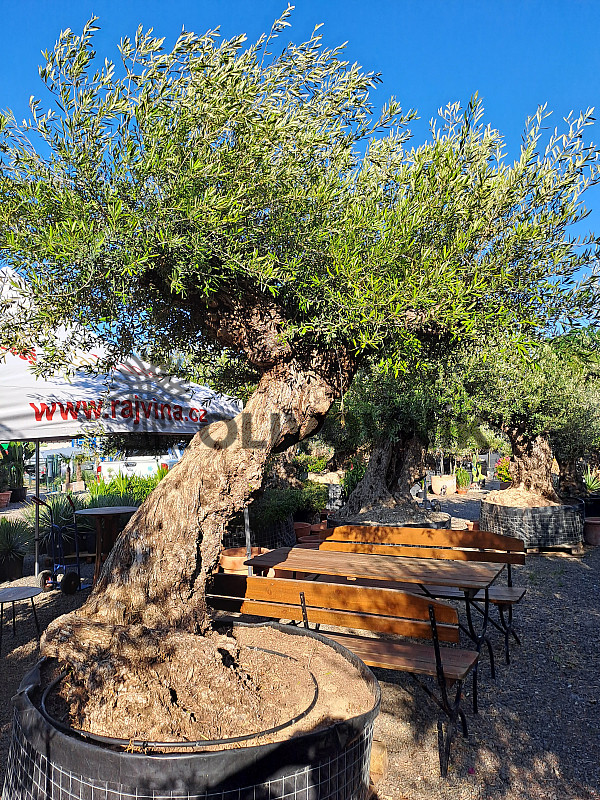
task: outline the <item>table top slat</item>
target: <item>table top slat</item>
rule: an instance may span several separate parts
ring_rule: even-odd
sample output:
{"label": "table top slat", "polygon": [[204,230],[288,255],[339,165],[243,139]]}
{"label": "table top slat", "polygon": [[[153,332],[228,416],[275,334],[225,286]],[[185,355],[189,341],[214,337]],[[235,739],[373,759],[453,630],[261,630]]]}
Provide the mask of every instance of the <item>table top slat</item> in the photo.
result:
{"label": "table top slat", "polygon": [[338,575],[348,577],[395,581],[425,585],[457,586],[462,589],[483,589],[491,585],[504,568],[504,564],[496,564],[471,561],[467,562],[355,553],[298,548],[280,548],[247,560],[245,563],[255,568],[274,568],[287,571],[298,571],[323,575]]}

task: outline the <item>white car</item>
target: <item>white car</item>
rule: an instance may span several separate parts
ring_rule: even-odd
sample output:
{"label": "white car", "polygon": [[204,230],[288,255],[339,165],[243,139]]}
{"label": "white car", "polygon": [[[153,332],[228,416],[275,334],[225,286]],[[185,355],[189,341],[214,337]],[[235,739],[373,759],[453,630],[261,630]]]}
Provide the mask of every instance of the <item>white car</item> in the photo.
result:
{"label": "white car", "polygon": [[134,476],[149,477],[157,473],[160,467],[169,470],[180,460],[182,453],[178,448],[172,448],[168,454],[158,456],[138,455],[129,455],[121,460],[105,461],[100,462],[97,467],[97,479],[108,482],[119,474],[129,477]]}

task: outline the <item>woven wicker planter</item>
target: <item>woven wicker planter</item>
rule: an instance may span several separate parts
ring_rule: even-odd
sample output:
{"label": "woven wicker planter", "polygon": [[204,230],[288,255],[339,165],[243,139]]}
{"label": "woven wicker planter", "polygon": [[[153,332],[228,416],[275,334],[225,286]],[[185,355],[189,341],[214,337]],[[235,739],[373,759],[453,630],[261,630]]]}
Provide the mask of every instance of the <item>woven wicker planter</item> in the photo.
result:
{"label": "woven wicker planter", "polygon": [[558,506],[553,506],[526,508],[508,507],[482,500],[481,504],[480,523],[481,529],[489,532],[516,537],[523,540],[526,548],[545,548],[561,546],[576,546],[581,544],[583,539],[583,528],[584,508],[583,501],[575,500],[571,503]]}

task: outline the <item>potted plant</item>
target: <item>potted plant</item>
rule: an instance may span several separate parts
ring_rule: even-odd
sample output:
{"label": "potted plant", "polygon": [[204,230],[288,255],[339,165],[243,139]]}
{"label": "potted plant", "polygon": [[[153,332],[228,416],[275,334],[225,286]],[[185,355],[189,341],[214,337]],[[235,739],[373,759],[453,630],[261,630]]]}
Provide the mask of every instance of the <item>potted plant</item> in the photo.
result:
{"label": "potted plant", "polygon": [[584,499],[586,517],[592,516],[596,517],[600,516],[600,472],[591,470],[588,464],[583,476],[586,492]]}
{"label": "potted plant", "polygon": [[456,490],[458,494],[466,494],[471,484],[471,474],[468,470],[463,467],[458,467],[455,474],[456,478],[456,484],[457,488]]}
{"label": "potted plant", "polygon": [[23,577],[23,566],[24,558],[31,546],[32,536],[31,530],[24,519],[11,519],[3,516],[0,520],[0,582],[19,579]]}
{"label": "potted plant", "polygon": [[25,468],[25,456],[23,444],[19,442],[11,442],[8,448],[6,455],[9,480],[9,487],[11,490],[11,495],[10,502],[22,502],[26,499],[27,493],[27,487],[24,486]]}
{"label": "potted plant", "polygon": [[7,460],[6,456],[4,454],[0,463],[0,508],[4,508],[10,503],[11,493],[9,486],[9,474]]}

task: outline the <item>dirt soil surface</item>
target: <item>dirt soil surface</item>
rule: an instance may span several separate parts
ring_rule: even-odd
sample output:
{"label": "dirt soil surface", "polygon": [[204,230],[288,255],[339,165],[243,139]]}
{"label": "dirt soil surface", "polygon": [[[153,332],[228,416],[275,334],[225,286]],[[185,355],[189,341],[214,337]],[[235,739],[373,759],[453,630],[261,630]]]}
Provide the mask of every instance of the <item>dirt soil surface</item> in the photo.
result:
{"label": "dirt soil surface", "polygon": [[528,491],[523,487],[511,487],[507,489],[496,491],[492,491],[486,496],[485,501],[504,506],[510,506],[519,508],[542,507],[556,506],[560,504],[553,501],[537,493]]}
{"label": "dirt soil surface", "polygon": [[[390,671],[375,670],[382,688],[382,710],[376,722],[375,735],[386,744],[389,756],[389,774],[377,787],[378,800],[600,800],[600,610],[600,548],[586,547],[582,558],[553,553],[527,556],[526,566],[515,569],[515,584],[527,587],[528,593],[516,609],[515,620],[523,646],[511,645],[511,665],[504,664],[501,635],[492,628],[490,632],[497,660],[497,680],[491,681],[487,656],[483,654],[480,678],[479,715],[473,716],[469,682],[464,706],[471,736],[465,741],[458,732],[453,745],[448,779],[440,779],[437,746],[438,709],[407,676]],[[9,606],[6,610],[0,667],[0,786],[7,758],[12,713],[10,701],[23,676],[39,657],[30,605],[18,603],[16,637],[12,636]],[[467,495],[442,499],[442,510],[453,514],[452,528],[464,527],[467,520],[478,519],[479,502],[486,492],[471,492]],[[36,598],[42,630],[53,618],[81,604],[86,596],[82,592],[70,597],[54,592]],[[35,586],[33,577],[17,582]]]}
{"label": "dirt soil surface", "polygon": [[[88,682],[94,689],[80,697],[70,672],[49,697],[48,709],[56,719],[68,721],[74,728],[126,741],[159,742],[199,742],[204,750],[207,741],[247,736],[283,725],[301,715],[316,701],[311,711],[296,723],[270,735],[226,744],[228,748],[282,741],[307,730],[315,730],[336,720],[350,718],[373,708],[374,696],[356,668],[328,645],[317,640],[256,626],[232,630],[201,637],[175,631],[162,636],[150,663],[138,662],[121,676],[107,683],[99,681],[91,671]],[[54,660],[50,668],[43,671],[42,690],[58,674]]]}

